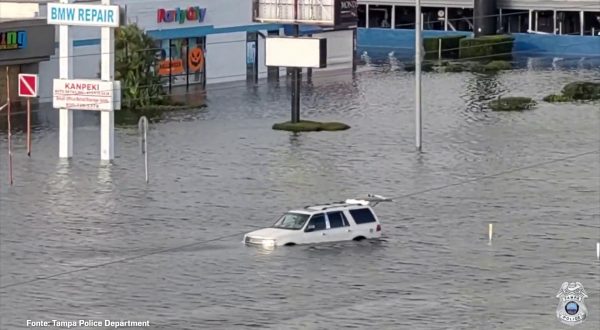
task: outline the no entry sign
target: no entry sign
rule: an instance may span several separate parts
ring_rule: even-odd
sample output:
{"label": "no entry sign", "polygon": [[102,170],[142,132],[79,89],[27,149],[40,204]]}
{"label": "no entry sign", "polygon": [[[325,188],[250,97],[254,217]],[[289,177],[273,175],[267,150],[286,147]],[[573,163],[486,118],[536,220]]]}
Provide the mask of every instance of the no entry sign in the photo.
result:
{"label": "no entry sign", "polygon": [[18,74],[18,93],[19,97],[38,97],[38,74]]}

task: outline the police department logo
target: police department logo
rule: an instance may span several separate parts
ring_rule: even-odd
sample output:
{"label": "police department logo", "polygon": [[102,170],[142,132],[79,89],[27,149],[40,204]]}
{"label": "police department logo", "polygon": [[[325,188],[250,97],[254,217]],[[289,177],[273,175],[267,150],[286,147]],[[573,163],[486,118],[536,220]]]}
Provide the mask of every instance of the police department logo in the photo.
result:
{"label": "police department logo", "polygon": [[584,303],[584,299],[588,297],[581,283],[577,282],[572,283],[564,282],[561,287],[556,297],[559,298],[559,303],[556,311],[558,319],[564,324],[573,325],[581,323],[586,319],[587,313],[587,309]]}

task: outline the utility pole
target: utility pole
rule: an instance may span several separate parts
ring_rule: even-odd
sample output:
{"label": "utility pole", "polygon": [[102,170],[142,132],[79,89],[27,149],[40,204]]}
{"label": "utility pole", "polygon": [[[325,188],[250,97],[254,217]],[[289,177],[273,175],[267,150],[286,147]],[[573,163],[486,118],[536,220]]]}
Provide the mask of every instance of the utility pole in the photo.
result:
{"label": "utility pole", "polygon": [[415,24],[415,107],[416,115],[415,119],[416,129],[416,147],[418,151],[422,151],[422,145],[421,141],[422,135],[421,110],[421,63],[422,59],[421,50],[422,45],[421,28],[422,20],[421,13],[421,7],[420,0],[416,0],[416,6],[415,13],[416,11]]}

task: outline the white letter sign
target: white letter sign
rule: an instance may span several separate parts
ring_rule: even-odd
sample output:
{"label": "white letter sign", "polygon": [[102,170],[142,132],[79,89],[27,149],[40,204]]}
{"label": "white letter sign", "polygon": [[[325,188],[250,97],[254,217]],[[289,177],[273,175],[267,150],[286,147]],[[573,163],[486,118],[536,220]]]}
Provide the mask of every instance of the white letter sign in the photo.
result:
{"label": "white letter sign", "polygon": [[113,5],[95,5],[75,4],[53,3],[47,3],[47,23],[55,25],[68,25],[89,26],[112,27],[118,27],[120,23],[119,6]]}
{"label": "white letter sign", "polygon": [[106,81],[94,80],[74,79],[70,80],[64,79],[54,79],[53,84],[53,107],[74,110],[84,110],[111,111],[120,109],[121,91],[120,81]]}

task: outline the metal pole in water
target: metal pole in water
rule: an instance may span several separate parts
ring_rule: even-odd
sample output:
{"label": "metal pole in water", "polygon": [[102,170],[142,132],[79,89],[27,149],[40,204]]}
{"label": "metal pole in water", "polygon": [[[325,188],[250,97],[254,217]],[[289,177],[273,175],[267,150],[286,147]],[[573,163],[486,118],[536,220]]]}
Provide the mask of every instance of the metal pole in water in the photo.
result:
{"label": "metal pole in water", "polygon": [[30,98],[27,98],[27,153],[30,158],[31,155],[31,109]]}
{"label": "metal pole in water", "polygon": [[491,246],[493,234],[493,225],[491,222],[489,225],[488,232],[489,243]]}
{"label": "metal pole in water", "polygon": [[[300,120],[300,89],[301,79],[300,72],[301,68],[292,68],[292,106],[291,123],[298,123]],[[294,28],[294,36],[296,39],[299,35],[299,25],[295,23]]]}
{"label": "metal pole in water", "polygon": [[415,94],[416,116],[415,120],[416,128],[416,147],[419,152],[422,148],[421,141],[422,134],[421,111],[421,49],[422,45],[421,28],[422,23],[421,20],[421,7],[420,0],[416,0],[416,11],[415,34]]}
{"label": "metal pole in water", "polygon": [[9,69],[7,65],[6,70],[6,75],[7,97],[7,114],[8,136],[8,147],[9,169],[9,179],[10,185],[13,185],[13,175],[12,170],[13,172],[12,163],[12,144],[11,121],[11,109],[10,90]]}
{"label": "metal pole in water", "polygon": [[147,117],[143,116],[139,119],[138,124],[138,128],[140,132],[140,143],[142,154],[144,155],[145,175],[145,180],[147,184],[149,182],[148,167],[148,161],[147,142],[147,138],[148,122]]}
{"label": "metal pole in water", "polygon": [[596,249],[597,259],[600,260],[600,242],[597,242]]}

